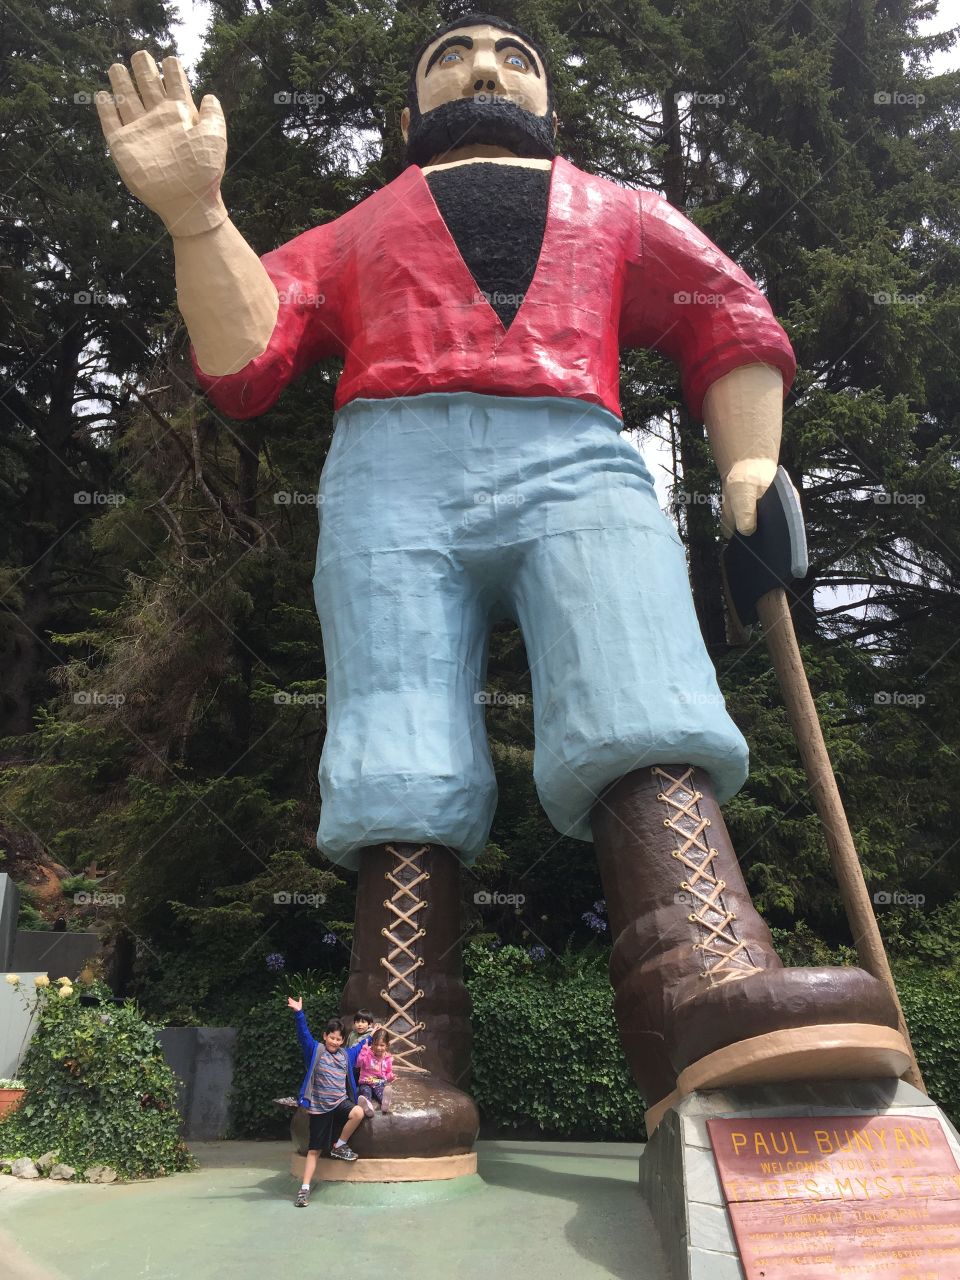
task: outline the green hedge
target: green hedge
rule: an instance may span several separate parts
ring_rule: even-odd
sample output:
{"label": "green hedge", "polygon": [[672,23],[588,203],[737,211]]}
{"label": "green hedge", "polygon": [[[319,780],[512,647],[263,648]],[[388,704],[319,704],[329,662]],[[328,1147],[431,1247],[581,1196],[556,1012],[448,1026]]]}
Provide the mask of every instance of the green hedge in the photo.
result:
{"label": "green hedge", "polygon": [[[471,939],[465,952],[465,971],[474,1006],[473,1092],[486,1133],[540,1134],[552,1138],[642,1141],[644,1105],[631,1081],[617,1035],[605,954],[598,950],[538,961],[520,947],[492,947],[488,937]],[[233,1131],[237,1137],[282,1136],[288,1126],[283,1114],[270,1102],[273,1097],[294,1094],[304,1074],[285,993],[298,985],[292,974],[271,1000],[255,1006],[239,1028],[237,1068],[233,1098]],[[948,970],[899,966],[897,980],[915,1049],[930,1092],[955,1122],[960,1115],[960,984]],[[312,1027],[337,1010],[339,986],[329,980],[304,984],[305,1008]]]}

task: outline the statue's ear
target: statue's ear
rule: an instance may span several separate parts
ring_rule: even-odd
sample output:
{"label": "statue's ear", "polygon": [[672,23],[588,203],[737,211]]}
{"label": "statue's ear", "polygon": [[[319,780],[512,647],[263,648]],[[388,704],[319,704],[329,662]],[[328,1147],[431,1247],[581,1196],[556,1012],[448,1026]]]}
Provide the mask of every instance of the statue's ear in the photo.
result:
{"label": "statue's ear", "polygon": [[411,113],[409,107],[405,106],[402,110],[400,117],[400,126],[404,141],[405,143],[408,139],[409,127]]}

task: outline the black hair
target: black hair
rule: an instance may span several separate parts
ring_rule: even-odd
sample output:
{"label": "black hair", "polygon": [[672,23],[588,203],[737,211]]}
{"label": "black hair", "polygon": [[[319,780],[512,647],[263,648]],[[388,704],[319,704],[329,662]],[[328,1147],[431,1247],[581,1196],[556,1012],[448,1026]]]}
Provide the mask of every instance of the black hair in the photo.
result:
{"label": "black hair", "polygon": [[332,1017],[326,1021],[323,1031],[323,1035],[339,1031],[343,1036],[344,1030],[344,1026],[342,1020],[338,1017]]}
{"label": "black hair", "polygon": [[353,1018],[355,1024],[359,1020],[367,1021],[366,1022],[372,1025],[375,1021],[375,1017],[369,1010],[359,1009],[354,1013]]}
{"label": "black hair", "polygon": [[418,108],[417,84],[416,80],[418,68],[425,52],[435,41],[450,32],[471,26],[488,25],[521,38],[537,56],[543,70],[547,92],[547,116],[551,115],[554,108],[553,86],[548,59],[543,47],[521,28],[505,19],[489,14],[470,12],[442,26],[420,44],[414,55],[411,68],[407,94],[408,105],[415,113]]}

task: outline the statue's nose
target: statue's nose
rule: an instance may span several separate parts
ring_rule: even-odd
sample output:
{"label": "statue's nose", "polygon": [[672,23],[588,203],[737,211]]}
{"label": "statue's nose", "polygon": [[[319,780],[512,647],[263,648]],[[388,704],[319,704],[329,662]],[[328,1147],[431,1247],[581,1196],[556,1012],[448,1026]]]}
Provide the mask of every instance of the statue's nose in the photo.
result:
{"label": "statue's nose", "polygon": [[496,88],[495,83],[492,79],[488,79],[485,83],[481,77],[474,82],[474,90],[477,92],[483,91],[485,87],[487,91],[492,91]]}

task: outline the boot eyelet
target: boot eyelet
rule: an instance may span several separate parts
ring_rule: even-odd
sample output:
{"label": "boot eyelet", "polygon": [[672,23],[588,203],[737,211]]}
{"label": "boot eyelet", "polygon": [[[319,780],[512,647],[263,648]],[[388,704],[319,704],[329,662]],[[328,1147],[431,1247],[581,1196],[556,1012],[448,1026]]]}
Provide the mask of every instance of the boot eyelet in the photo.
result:
{"label": "boot eyelet", "polygon": [[680,853],[676,850],[671,851],[671,857],[676,859],[680,858]]}
{"label": "boot eyelet", "polygon": [[694,799],[699,800],[703,798],[703,793],[697,790],[694,794]]}
{"label": "boot eyelet", "polygon": [[709,828],[712,824],[710,820],[706,819],[704,819],[704,825]]}
{"label": "boot eyelet", "polygon": [[697,923],[697,919],[695,915],[691,913],[687,917],[689,922],[693,923]]}
{"label": "boot eyelet", "polygon": [[665,801],[666,797],[662,791],[657,793],[656,798],[659,801]]}
{"label": "boot eyelet", "polygon": [[718,856],[719,854],[719,850],[711,847],[708,851],[711,855]]}
{"label": "boot eyelet", "polygon": [[669,819],[664,819],[662,823],[663,826],[669,828],[671,824]]}

